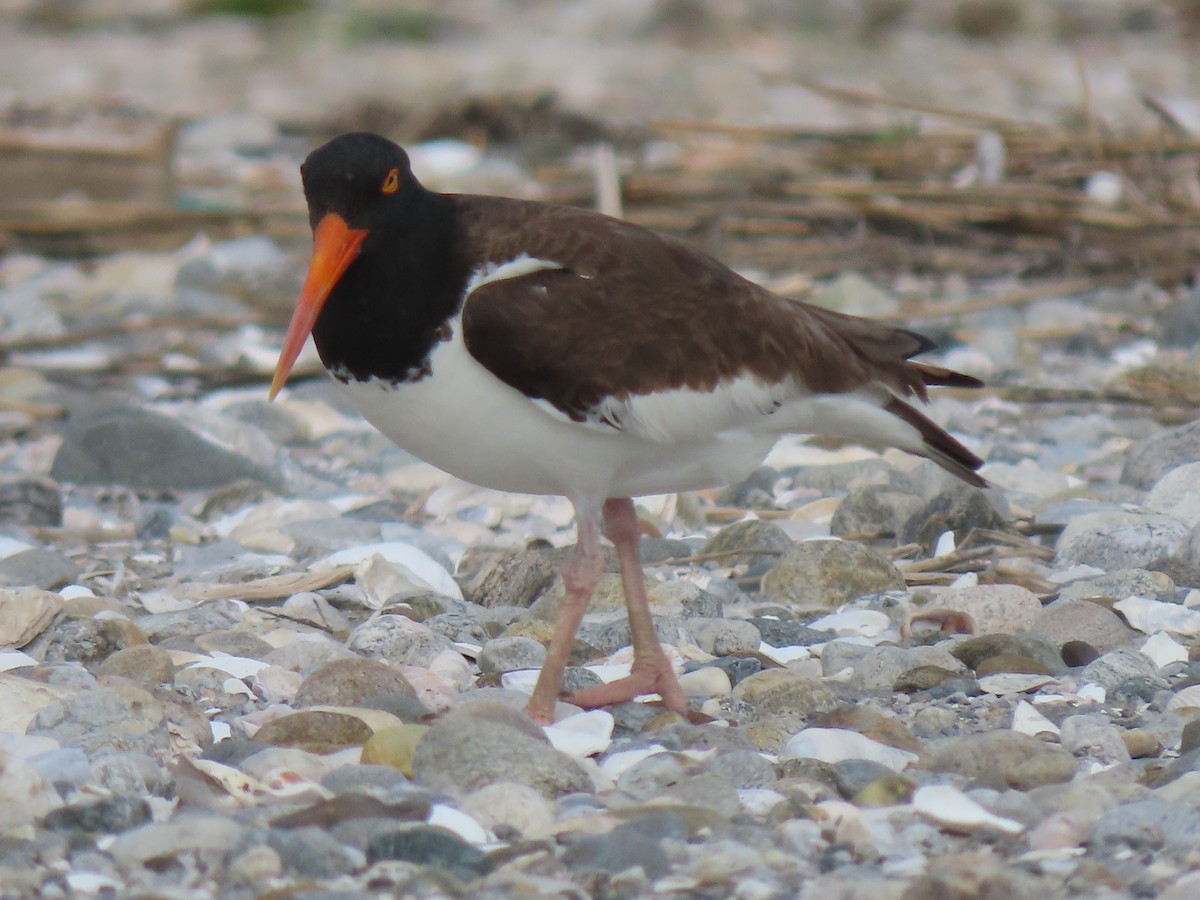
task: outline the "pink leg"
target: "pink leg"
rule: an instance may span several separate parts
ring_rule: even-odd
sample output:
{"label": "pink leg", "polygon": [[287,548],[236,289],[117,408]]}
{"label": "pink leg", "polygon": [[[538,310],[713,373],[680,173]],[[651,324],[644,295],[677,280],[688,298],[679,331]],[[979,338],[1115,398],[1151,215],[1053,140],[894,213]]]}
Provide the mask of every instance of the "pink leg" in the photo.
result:
{"label": "pink leg", "polygon": [[649,610],[639,552],[640,533],[634,506],[630,498],[614,498],[606,501],[603,509],[606,532],[616,549],[627,607],[634,657],[630,675],[602,686],[585,689],[568,696],[568,702],[587,708],[609,705],[628,701],[642,694],[659,693],[668,708],[681,713],[687,712],[686,701],[671,664],[658,639]]}
{"label": "pink leg", "polygon": [[595,587],[603,571],[604,559],[599,538],[599,518],[594,506],[588,507],[576,502],[576,511],[578,538],[575,553],[560,571],[565,589],[564,597],[547,650],[547,654],[526,711],[535,720],[545,724],[552,723],[555,704],[561,691],[562,676],[573,647],[575,636]]}

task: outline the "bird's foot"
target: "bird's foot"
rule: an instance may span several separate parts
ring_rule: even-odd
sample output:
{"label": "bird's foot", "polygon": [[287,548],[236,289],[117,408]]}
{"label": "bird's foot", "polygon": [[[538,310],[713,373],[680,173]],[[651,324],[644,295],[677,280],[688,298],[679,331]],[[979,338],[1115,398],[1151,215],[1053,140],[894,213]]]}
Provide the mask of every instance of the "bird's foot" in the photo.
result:
{"label": "bird's foot", "polygon": [[658,693],[666,707],[681,714],[687,714],[687,702],[667,655],[663,654],[651,662],[635,661],[628,676],[605,684],[576,691],[563,699],[567,702],[586,709],[613,705],[630,701],[639,696],[652,693]]}

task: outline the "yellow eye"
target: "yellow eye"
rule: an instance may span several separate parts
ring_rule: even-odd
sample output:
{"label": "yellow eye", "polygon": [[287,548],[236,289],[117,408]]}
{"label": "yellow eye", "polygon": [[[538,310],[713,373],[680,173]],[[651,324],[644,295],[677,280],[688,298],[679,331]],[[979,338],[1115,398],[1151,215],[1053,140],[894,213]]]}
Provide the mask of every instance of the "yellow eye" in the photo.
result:
{"label": "yellow eye", "polygon": [[398,168],[393,168],[386,176],[381,186],[381,191],[385,194],[391,194],[397,192],[400,182]]}

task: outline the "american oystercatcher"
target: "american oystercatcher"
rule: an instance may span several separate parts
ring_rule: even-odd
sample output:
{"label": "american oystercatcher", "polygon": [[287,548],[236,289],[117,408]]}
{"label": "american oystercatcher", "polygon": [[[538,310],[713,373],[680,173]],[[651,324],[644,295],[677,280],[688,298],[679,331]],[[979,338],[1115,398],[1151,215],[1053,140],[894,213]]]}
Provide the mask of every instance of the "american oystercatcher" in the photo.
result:
{"label": "american oystercatcher", "polygon": [[681,241],[588,210],[507,198],[433,193],[416,181],[404,149],[379,135],[350,132],[311,152],[300,168],[314,236],[313,258],[274,373],[270,396],[278,394],[310,332],[326,369],[370,422],[403,449],[464,480],[499,490],[567,496],[575,507],[578,535],[575,553],[561,571],[566,595],[527,711],[540,721],[550,721],[576,632],[602,570],[601,525],[616,550],[629,616],[634,659],[629,677],[572,694],[568,700],[590,708],[657,691],[672,710],[687,706],[673,669],[656,636],[646,598],[633,496],[721,486],[745,478],[785,433],[816,433],[894,447],[928,458],[974,486],[987,484],[976,472],[983,461],[907,402],[927,399],[927,386],[980,387],[977,378],[910,359],[935,345],[919,334],[777,296]]}

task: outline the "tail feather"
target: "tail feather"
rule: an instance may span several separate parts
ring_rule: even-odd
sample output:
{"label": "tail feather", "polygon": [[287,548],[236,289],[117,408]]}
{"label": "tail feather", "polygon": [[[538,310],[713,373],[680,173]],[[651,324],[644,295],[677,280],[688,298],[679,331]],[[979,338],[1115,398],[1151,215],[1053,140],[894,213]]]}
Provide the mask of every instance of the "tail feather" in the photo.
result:
{"label": "tail feather", "polygon": [[922,413],[898,398],[894,397],[885,404],[884,409],[914,428],[920,434],[923,444],[921,448],[903,448],[927,458],[967,483],[980,488],[989,487],[989,483],[975,472],[983,465],[984,460],[972,452]]}
{"label": "tail feather", "polygon": [[974,389],[982,388],[985,384],[981,380],[972,376],[949,369],[923,362],[911,361],[907,364],[918,372],[927,386],[943,386]]}

